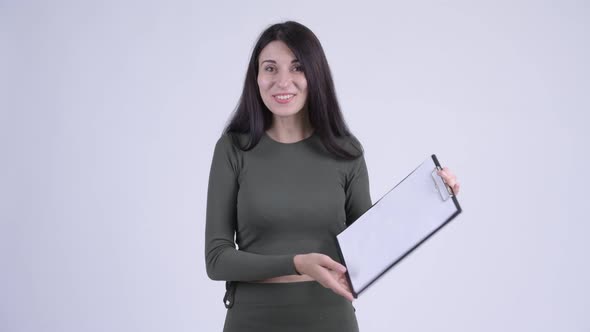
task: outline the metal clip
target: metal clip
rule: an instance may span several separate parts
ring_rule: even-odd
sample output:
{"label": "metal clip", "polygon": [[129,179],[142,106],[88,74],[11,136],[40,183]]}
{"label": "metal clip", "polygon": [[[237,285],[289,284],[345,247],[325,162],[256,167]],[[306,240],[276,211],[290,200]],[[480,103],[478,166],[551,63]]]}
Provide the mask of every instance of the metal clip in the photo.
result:
{"label": "metal clip", "polygon": [[439,193],[443,201],[445,201],[454,196],[452,190],[444,181],[441,176],[439,176],[437,172],[443,169],[438,166],[437,166],[431,174],[432,178],[433,178],[436,189]]}

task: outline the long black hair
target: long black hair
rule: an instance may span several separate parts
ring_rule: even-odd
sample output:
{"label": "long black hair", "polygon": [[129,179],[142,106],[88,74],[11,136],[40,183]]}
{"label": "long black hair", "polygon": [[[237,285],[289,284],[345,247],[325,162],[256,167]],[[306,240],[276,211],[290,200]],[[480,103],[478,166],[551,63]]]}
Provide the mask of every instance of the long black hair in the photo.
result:
{"label": "long black hair", "polygon": [[[263,48],[272,41],[278,40],[285,43],[302,65],[303,72],[307,81],[308,92],[307,101],[310,122],[325,148],[336,157],[349,160],[358,158],[363,153],[361,144],[354,144],[361,154],[353,154],[338,144],[339,138],[352,136],[342,115],[337,99],[330,69],[320,41],[310,29],[300,23],[292,21],[272,25],[263,31],[253,49],[247,70],[242,94],[228,125],[224,128],[224,133],[239,133],[249,135],[249,140],[245,147],[237,144],[242,150],[248,151],[257,145],[264,133],[272,125],[272,113],[263,102],[258,88],[257,77],[259,68],[258,59]],[[234,143],[238,142],[237,138],[233,138]]]}

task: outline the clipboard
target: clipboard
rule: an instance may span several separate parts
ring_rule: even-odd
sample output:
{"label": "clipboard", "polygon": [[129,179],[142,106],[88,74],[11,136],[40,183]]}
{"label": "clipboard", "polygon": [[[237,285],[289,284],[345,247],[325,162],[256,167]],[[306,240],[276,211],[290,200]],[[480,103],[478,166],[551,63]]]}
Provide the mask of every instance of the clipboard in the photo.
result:
{"label": "clipboard", "polygon": [[442,168],[435,154],[423,162],[375,203],[351,225],[335,237],[341,261],[347,268],[346,274],[352,293],[355,298],[428,239],[460,214],[462,210],[453,191],[436,172]]}

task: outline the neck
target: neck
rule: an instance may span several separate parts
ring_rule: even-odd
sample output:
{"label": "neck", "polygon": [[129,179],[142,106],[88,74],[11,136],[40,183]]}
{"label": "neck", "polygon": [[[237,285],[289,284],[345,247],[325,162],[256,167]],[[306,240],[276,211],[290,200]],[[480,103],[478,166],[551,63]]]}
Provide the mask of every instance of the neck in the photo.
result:
{"label": "neck", "polygon": [[273,117],[273,122],[270,128],[265,132],[272,138],[277,141],[284,143],[289,143],[296,142],[311,136],[314,130],[309,120],[309,114],[306,108],[294,115],[287,117],[279,117],[275,115]]}

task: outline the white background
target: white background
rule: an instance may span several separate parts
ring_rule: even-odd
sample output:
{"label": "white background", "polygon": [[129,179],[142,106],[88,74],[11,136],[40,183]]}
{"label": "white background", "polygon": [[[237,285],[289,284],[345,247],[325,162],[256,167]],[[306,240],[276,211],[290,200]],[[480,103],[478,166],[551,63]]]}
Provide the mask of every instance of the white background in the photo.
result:
{"label": "white background", "polygon": [[270,24],[290,19],[299,21],[314,31],[324,46],[345,118],[365,147],[374,202],[433,152],[456,173],[462,186],[458,199],[465,212],[355,301],[361,331],[590,331],[590,290],[588,194],[590,83],[590,7],[586,1],[415,1],[411,2],[227,1],[35,1],[0,0],[0,330],[8,332],[67,331],[221,331],[226,308],[221,304],[225,284],[209,280],[205,274],[204,243],[206,192],[213,147],[240,96],[249,55],[258,35]]}

